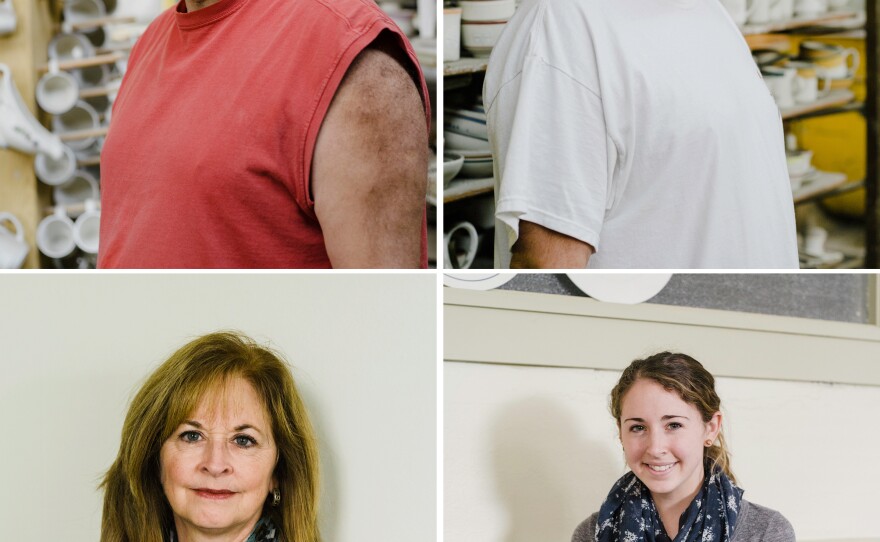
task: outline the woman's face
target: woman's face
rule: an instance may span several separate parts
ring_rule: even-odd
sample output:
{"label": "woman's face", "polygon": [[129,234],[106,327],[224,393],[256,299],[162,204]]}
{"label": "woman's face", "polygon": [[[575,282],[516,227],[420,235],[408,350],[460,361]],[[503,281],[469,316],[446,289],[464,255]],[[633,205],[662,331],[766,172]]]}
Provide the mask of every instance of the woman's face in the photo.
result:
{"label": "woman's face", "polygon": [[252,385],[244,379],[236,378],[215,392],[208,392],[193,414],[164,442],[160,452],[161,482],[174,515],[179,541],[192,539],[191,533],[212,534],[243,541],[259,519],[268,495],[277,484],[273,477],[277,454],[268,416]]}
{"label": "woman's face", "polygon": [[708,423],[704,423],[697,408],[685,402],[675,392],[666,390],[653,380],[638,379],[622,398],[620,428],[620,437],[625,453],[627,464],[633,472],[650,490],[654,498],[674,500],[691,499],[701,485],[704,477],[703,456],[706,441],[715,439],[720,428],[722,414],[716,413]]}

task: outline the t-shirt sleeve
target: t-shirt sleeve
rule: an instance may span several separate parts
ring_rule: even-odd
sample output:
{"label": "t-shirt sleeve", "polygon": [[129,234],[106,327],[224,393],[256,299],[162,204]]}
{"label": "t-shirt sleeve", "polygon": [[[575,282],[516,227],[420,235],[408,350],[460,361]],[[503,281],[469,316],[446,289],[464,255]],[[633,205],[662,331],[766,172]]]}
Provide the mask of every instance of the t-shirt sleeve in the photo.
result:
{"label": "t-shirt sleeve", "polygon": [[504,225],[509,249],[518,239],[520,221],[526,220],[590,244],[598,250],[611,175],[613,145],[608,140],[601,98],[592,90],[561,69],[555,67],[539,56],[532,55],[525,58],[520,72],[501,86],[488,108],[489,138],[496,164],[496,219]]}

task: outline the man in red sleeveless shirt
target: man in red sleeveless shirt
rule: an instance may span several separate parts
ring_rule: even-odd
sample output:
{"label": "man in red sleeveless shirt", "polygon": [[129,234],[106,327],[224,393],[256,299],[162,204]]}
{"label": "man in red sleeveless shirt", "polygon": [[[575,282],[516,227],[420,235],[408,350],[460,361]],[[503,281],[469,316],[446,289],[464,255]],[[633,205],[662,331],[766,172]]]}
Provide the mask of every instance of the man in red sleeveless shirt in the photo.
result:
{"label": "man in red sleeveless shirt", "polygon": [[102,155],[102,217],[99,268],[303,268],[356,267],[409,268],[426,266],[425,196],[430,115],[426,86],[410,44],[389,18],[370,0],[184,0],[160,15],[137,42],[129,59],[128,70],[113,108],[113,118]]}

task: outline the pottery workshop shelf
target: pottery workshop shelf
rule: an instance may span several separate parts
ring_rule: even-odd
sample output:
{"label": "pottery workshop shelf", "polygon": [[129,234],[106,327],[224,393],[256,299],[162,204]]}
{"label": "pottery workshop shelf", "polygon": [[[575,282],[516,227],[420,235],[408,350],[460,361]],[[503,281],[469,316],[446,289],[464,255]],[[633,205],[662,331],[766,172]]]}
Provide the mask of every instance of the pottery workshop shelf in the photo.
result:
{"label": "pottery workshop shelf", "polygon": [[796,190],[793,191],[793,199],[796,204],[805,202],[816,197],[830,193],[843,185],[847,182],[847,176],[842,173],[818,171],[808,180],[805,180],[804,184]]}
{"label": "pottery workshop shelf", "polygon": [[443,191],[444,197],[444,203],[449,203],[483,194],[494,192],[494,177],[487,178],[477,178],[475,179],[461,178],[454,179]]}
{"label": "pottery workshop shelf", "polygon": [[780,108],[780,112],[784,120],[792,120],[805,115],[819,112],[827,109],[831,109],[848,104],[854,100],[854,94],[848,90],[832,90],[829,95],[812,103],[786,108]]}
{"label": "pottery workshop shelf", "polygon": [[750,35],[784,31],[811,27],[832,25],[835,26],[847,26],[864,24],[864,18],[860,12],[852,11],[842,11],[840,12],[831,12],[818,17],[799,18],[795,18],[784,21],[755,25],[744,25],[740,27],[743,34],[747,36]]}
{"label": "pottery workshop shelf", "polygon": [[488,63],[488,58],[461,58],[461,59],[444,63],[444,76],[452,76],[470,74],[486,71]]}

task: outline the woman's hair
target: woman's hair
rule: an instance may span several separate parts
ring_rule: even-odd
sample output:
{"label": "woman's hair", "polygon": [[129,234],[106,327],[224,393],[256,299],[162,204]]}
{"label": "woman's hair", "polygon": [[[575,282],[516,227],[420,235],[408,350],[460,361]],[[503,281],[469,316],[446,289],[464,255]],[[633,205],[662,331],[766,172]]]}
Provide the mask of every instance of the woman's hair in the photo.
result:
{"label": "woman's hair", "polygon": [[[665,389],[676,393],[685,402],[694,406],[699,412],[704,422],[709,422],[714,414],[720,411],[720,399],[715,391],[714,378],[697,360],[685,354],[679,353],[662,352],[646,358],[633,361],[623,372],[618,382],[611,392],[610,408],[619,428],[621,420],[623,398],[635,382],[640,379],[647,379],[658,383]],[[736,484],[736,480],[730,465],[730,454],[727,448],[723,434],[720,428],[716,441],[704,451],[704,457],[710,460],[712,467],[716,467],[722,471]]]}
{"label": "woman's hair", "polygon": [[278,458],[274,472],[281,495],[280,505],[276,507],[264,503],[263,515],[271,517],[279,533],[278,542],[317,542],[319,537],[317,522],[318,490],[318,454],[315,439],[306,408],[299,395],[288,367],[278,354],[235,332],[217,332],[198,338],[180,348],[150,376],[132,401],[124,423],[118,457],[104,476],[101,486],[105,492],[100,542],[161,542],[174,525],[173,515],[160,482],[160,449],[176,428],[196,410],[203,396],[222,388],[229,380],[237,377],[248,381],[262,400],[278,451]]}

